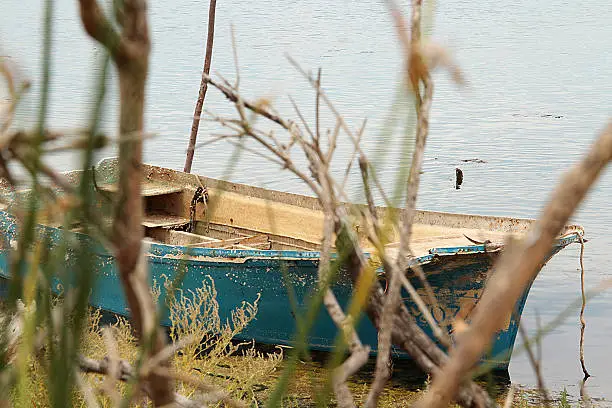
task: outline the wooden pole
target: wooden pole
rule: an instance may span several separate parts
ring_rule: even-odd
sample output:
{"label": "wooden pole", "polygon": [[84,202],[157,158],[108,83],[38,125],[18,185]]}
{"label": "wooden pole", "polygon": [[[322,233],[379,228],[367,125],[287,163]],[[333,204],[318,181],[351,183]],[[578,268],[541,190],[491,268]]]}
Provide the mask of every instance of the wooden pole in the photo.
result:
{"label": "wooden pole", "polygon": [[184,168],[184,172],[189,173],[191,172],[192,165],[200,119],[208,84],[204,75],[209,76],[212,57],[214,34],[214,29],[216,6],[216,0],[210,0],[208,22],[207,42],[204,66],[200,87],[192,124],[190,137],[185,164]]}

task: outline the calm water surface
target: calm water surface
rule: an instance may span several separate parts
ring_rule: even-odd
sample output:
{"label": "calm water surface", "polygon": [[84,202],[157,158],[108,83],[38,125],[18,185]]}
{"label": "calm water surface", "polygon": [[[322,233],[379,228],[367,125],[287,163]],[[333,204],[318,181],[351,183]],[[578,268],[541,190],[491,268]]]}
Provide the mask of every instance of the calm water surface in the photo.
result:
{"label": "calm water surface", "polygon": [[[520,0],[502,5],[496,1],[466,2],[452,0],[435,3],[432,38],[448,46],[469,79],[469,87],[458,90],[444,73],[437,74],[433,112],[422,185],[418,205],[424,209],[536,218],[562,172],[579,158],[612,113],[612,6],[607,0],[583,1]],[[234,24],[239,49],[241,86],[246,95],[272,97],[282,113],[292,114],[286,94],[292,94],[308,115],[312,112],[314,96],[283,55],[288,52],[309,69],[323,68],[325,89],[355,128],[363,118],[368,118],[365,146],[372,156],[382,157],[380,176],[390,186],[401,168],[400,132],[385,136],[380,129],[388,116],[399,84],[400,52],[385,6],[379,2],[324,2],[319,0],[260,2],[242,1],[218,2],[213,70],[233,79],[235,73],[231,49],[230,24]],[[174,2],[152,2],[150,9],[153,50],[148,88],[147,129],[160,135],[146,144],[146,158],[153,163],[181,169],[204,55],[208,2],[190,0]],[[58,0],[56,5],[50,123],[56,128],[84,127],[90,107],[98,47],[81,30],[75,1]],[[19,112],[19,124],[30,125],[35,114],[40,70],[41,2],[30,0],[2,0],[0,19],[0,54],[12,56],[35,86]],[[585,227],[589,241],[585,252],[586,282],[591,289],[610,276],[612,216],[609,206],[612,196],[612,175],[608,170],[572,221]],[[579,296],[578,245],[559,253],[543,270],[531,291],[524,315],[524,323],[533,331],[537,313],[546,324]],[[234,148],[221,144],[197,150],[193,172],[289,191],[308,193],[295,179],[250,153],[243,153],[234,169],[226,166]],[[585,357],[592,376],[588,391],[595,397],[611,397],[612,374],[609,341],[612,330],[612,296],[609,292],[588,303]],[[577,395],[581,374],[578,358],[578,310],[544,339],[543,372],[549,386]],[[536,382],[525,355],[514,355],[509,371],[513,382],[532,386]],[[221,114],[234,113],[219,94],[209,90],[206,108]],[[105,126],[111,133],[116,119],[116,86],[111,87]],[[53,164],[65,170],[76,166],[71,156],[56,156]],[[343,140],[339,147],[337,159],[341,163],[351,156],[350,142]],[[463,189],[454,190],[454,171],[458,165],[465,171]],[[219,130],[209,123],[202,123],[202,136]],[[350,189],[356,193],[359,179],[351,178]],[[487,163],[462,163],[475,157]],[[395,115],[405,120],[405,106]]]}

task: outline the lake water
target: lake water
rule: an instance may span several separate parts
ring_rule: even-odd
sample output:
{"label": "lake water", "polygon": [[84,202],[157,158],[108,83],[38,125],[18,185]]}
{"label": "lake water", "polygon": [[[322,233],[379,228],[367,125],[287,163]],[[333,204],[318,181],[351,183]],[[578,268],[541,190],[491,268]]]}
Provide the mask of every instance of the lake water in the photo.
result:
{"label": "lake water", "polygon": [[[457,88],[444,72],[437,74],[431,126],[418,205],[423,209],[536,218],[564,170],[577,161],[612,114],[612,7],[607,0],[583,1],[520,0],[502,5],[495,1],[469,2],[453,0],[435,3],[432,38],[448,47],[470,81],[467,88]],[[397,92],[402,61],[391,20],[383,2],[325,1],[321,0],[260,2],[242,0],[218,3],[213,71],[234,79],[230,26],[234,23],[239,52],[241,87],[247,97],[271,96],[282,113],[292,114],[287,94],[293,95],[306,114],[312,114],[314,95],[283,55],[289,53],[308,69],[323,68],[323,86],[355,129],[363,118],[369,118],[363,146],[372,156],[381,155],[380,176],[389,187],[407,160],[400,155],[400,131],[388,136],[380,132]],[[148,88],[147,129],[160,135],[146,143],[147,161],[182,170],[204,53],[208,3],[189,0],[180,2],[151,2],[150,10],[153,47]],[[75,1],[58,0],[55,11],[52,94],[49,121],[54,128],[84,127],[90,107],[98,47],[82,32]],[[40,74],[41,2],[30,0],[2,0],[0,19],[0,55],[9,55],[35,84],[19,112],[19,125],[32,125],[35,112]],[[524,322],[533,332],[537,313],[545,325],[580,295],[579,246],[565,249],[543,269],[531,291],[524,314]],[[589,240],[584,257],[587,287],[592,288],[610,275],[612,236],[612,174],[607,171],[572,221],[584,226]],[[226,167],[234,147],[219,143],[196,151],[193,172],[289,191],[307,193],[306,188],[278,168],[249,153],[243,153],[235,168]],[[611,372],[609,340],[612,330],[612,294],[606,292],[588,304],[585,355],[587,366],[593,376],[588,383],[588,392],[594,397],[610,397]],[[548,385],[557,391],[565,387],[575,397],[582,375],[578,360],[579,323],[578,310],[544,339],[543,372]],[[534,386],[535,378],[524,354],[514,356],[509,370],[513,382]],[[233,114],[223,97],[209,89],[205,107],[219,114]],[[116,86],[112,84],[104,126],[111,133],[116,119]],[[343,164],[352,154],[349,140],[340,141],[336,160]],[[75,167],[72,156],[54,156],[52,163],[63,170]],[[460,190],[453,189],[456,166],[463,168],[465,182]],[[205,122],[201,126],[201,140],[218,129]],[[359,179],[351,178],[349,189],[356,193]],[[462,163],[475,157],[487,163]],[[405,118],[405,106],[396,115]]]}

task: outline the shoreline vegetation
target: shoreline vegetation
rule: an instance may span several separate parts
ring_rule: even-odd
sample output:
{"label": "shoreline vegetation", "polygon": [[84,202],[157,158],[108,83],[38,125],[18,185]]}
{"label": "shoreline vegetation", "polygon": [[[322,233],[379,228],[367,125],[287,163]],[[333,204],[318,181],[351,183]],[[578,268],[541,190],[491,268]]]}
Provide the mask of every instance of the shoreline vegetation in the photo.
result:
{"label": "shoreline vegetation", "polygon": [[[204,281],[203,287],[188,295],[180,293],[169,308],[172,324],[168,334],[174,342],[186,345],[174,354],[171,363],[177,378],[196,375],[233,399],[252,407],[263,406],[278,379],[287,360],[285,351],[291,348],[232,341],[230,340],[256,316],[256,304],[243,303],[237,307],[234,321],[222,323],[218,315],[214,283],[212,279]],[[109,347],[114,350],[118,359],[134,365],[138,357],[138,346],[134,331],[127,320],[90,308],[84,334],[81,353],[93,359],[104,360]],[[321,407],[317,397],[325,386],[326,361],[332,354],[323,352],[313,352],[308,358],[300,361],[280,406],[296,408]],[[427,391],[431,381],[411,362],[398,362],[394,375],[386,385],[379,401],[379,407],[394,407],[407,406],[417,402]],[[512,407],[525,408],[542,406],[538,389],[508,383],[507,379],[484,378],[477,382],[485,388],[500,406],[508,406],[508,395],[512,387]],[[25,387],[27,405],[43,408],[52,406],[47,387],[49,374],[45,351],[42,347],[37,354],[29,359]],[[358,407],[366,400],[370,381],[375,371],[375,364],[371,361],[347,383]],[[555,408],[579,407],[578,398],[574,398],[564,389],[556,392],[550,390],[551,400],[549,406]],[[195,397],[198,391],[192,383],[178,380],[176,384],[176,392],[189,398]],[[104,374],[81,378],[93,388],[107,386]],[[6,319],[3,305],[0,310],[2,323],[14,328],[14,333],[21,333],[21,328],[15,319]],[[87,404],[86,396],[74,392],[71,406],[82,406]],[[99,396],[99,406],[114,407],[112,396]],[[118,384],[115,397],[125,397],[128,391],[126,384]],[[184,341],[201,337],[203,342]],[[32,313],[25,306],[20,313]],[[209,310],[205,315],[197,312],[202,309]],[[160,291],[154,291],[153,295],[157,300]],[[11,399],[14,404],[19,403],[12,394]],[[332,400],[328,406],[336,406],[336,401]],[[221,334],[211,336],[211,331]]]}
{"label": "shoreline vegetation", "polygon": [[[170,362],[178,378],[196,375],[233,399],[254,407],[264,405],[281,373],[289,347],[277,347],[230,340],[256,317],[258,302],[238,304],[232,322],[220,322],[214,282],[210,277],[204,281],[202,287],[189,294],[180,292],[169,301],[168,310],[172,324],[168,334],[174,344],[183,344],[174,354]],[[135,365],[138,357],[138,344],[133,328],[127,320],[90,308],[84,333],[81,354],[102,362],[110,349],[115,351],[117,359]],[[326,386],[326,361],[332,354],[318,351],[298,363],[281,407],[306,408],[322,406],[316,398]],[[386,385],[379,401],[379,407],[408,406],[422,398],[431,383],[412,362],[399,362],[394,374]],[[45,350],[43,346],[35,355],[28,359],[27,375],[24,383],[26,400],[18,401],[15,394],[10,396],[13,403],[24,402],[29,406],[44,408],[52,406],[47,386],[49,379]],[[479,382],[490,394],[500,406],[507,406],[509,389],[513,387],[511,407],[525,408],[541,406],[538,389],[508,384],[507,379],[484,378]],[[375,372],[374,362],[370,362],[347,383],[358,407],[366,400],[370,381]],[[0,306],[1,323],[13,328],[14,339],[17,344],[23,330],[16,315],[33,313],[34,303],[29,308],[23,305],[13,319],[6,319],[6,307]],[[565,389],[551,394],[550,406],[556,408],[568,408],[576,405],[578,400],[571,397]],[[191,381],[185,382],[177,380],[176,392],[189,398],[195,397],[198,391]],[[105,375],[94,374],[89,377],[83,376],[81,380],[88,383],[91,388],[108,386]],[[73,393],[72,406],[87,406],[87,397],[80,393]],[[100,396],[99,403],[100,407],[113,407],[113,396]],[[126,396],[129,391],[126,384],[119,383],[114,398]],[[159,302],[159,286],[154,286],[153,297]],[[16,343],[9,346],[9,361],[11,350],[16,350]],[[336,406],[336,401],[331,400],[329,406]],[[197,337],[202,342],[194,342]]]}

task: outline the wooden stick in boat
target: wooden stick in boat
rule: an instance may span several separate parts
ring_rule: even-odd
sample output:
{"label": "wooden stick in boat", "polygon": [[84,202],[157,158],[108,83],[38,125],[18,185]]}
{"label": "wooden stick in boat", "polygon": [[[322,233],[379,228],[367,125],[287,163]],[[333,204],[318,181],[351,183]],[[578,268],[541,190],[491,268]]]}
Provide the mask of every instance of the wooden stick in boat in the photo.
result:
{"label": "wooden stick in boat", "polygon": [[203,75],[200,86],[192,124],[190,137],[185,164],[184,168],[184,172],[189,173],[191,172],[192,165],[199,126],[202,110],[208,84],[204,76],[209,74],[211,65],[214,35],[214,29],[216,9],[216,0],[210,0],[208,19],[208,24],[207,41],[205,59],[203,70]]}
{"label": "wooden stick in boat", "polygon": [[258,235],[254,236],[250,236],[218,240],[206,241],[188,245],[203,248],[225,248],[233,246],[240,245],[246,247],[254,247],[259,245],[263,245],[269,241],[267,235]]}

